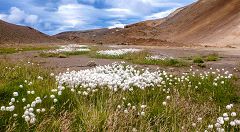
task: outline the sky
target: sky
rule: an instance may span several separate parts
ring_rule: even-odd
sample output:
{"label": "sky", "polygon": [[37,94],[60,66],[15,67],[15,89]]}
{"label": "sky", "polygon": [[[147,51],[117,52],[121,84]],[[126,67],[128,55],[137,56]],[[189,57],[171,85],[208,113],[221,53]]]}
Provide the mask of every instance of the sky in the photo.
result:
{"label": "sky", "polygon": [[141,21],[161,18],[166,16],[178,8],[190,4],[196,0],[0,0],[0,19],[8,22],[20,25],[30,26],[38,30],[47,34],[52,35],[62,32],[67,31],[75,31],[92,29],[103,28],[107,28],[122,27],[127,24],[135,23]]}

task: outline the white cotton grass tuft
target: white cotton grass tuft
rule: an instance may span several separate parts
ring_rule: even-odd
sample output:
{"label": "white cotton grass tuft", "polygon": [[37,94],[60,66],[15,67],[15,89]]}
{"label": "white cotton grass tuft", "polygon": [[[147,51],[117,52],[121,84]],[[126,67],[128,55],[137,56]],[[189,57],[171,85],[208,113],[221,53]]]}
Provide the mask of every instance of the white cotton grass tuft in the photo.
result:
{"label": "white cotton grass tuft", "polygon": [[163,103],[162,101],[163,106],[166,106],[167,104],[168,103],[164,101]]}
{"label": "white cotton grass tuft", "polygon": [[13,96],[16,97],[18,96],[18,92],[13,92]]}
{"label": "white cotton grass tuft", "polygon": [[139,49],[130,48],[128,49],[121,49],[107,50],[98,51],[97,53],[101,55],[115,56],[119,56],[124,55],[130,53],[139,52],[143,50]]}
{"label": "white cotton grass tuft", "polygon": [[[132,66],[125,66],[121,64],[115,63],[111,65],[101,66],[97,66],[96,68],[84,70],[67,72],[65,73],[61,73],[57,76],[56,77],[56,81],[57,79],[59,86],[57,87],[62,88],[64,83],[66,85],[71,89],[77,88],[74,86],[81,86],[81,88],[89,89],[92,90],[97,88],[98,87],[103,87],[107,86],[110,89],[115,91],[118,90],[127,90],[131,88],[132,87],[137,87],[141,89],[144,89],[148,87],[152,87],[155,86],[163,81],[163,77],[162,77],[165,73],[159,72],[161,71],[150,72],[149,70],[141,71]],[[84,90],[83,94],[86,95],[89,93],[85,91]],[[58,89],[61,91],[63,90]]]}
{"label": "white cotton grass tuft", "polygon": [[146,59],[151,60],[161,60],[174,59],[174,57],[170,57],[165,55],[154,55],[146,57]]}
{"label": "white cotton grass tuft", "polygon": [[89,47],[86,45],[71,44],[67,45],[63,45],[59,47],[60,48],[54,50],[44,51],[44,53],[53,53],[57,54],[58,53],[73,52],[87,52],[91,51]]}

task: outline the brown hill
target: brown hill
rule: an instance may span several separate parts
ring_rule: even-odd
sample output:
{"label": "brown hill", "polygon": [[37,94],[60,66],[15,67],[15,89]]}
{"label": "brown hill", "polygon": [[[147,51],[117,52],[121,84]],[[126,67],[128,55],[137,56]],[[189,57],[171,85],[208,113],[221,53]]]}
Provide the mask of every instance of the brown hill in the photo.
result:
{"label": "brown hill", "polygon": [[0,21],[0,44],[19,44],[23,43],[27,44],[34,43],[50,43],[61,42],[62,40],[61,41],[55,38],[42,33],[30,27],[21,26],[13,24],[8,23],[1,20]]}
{"label": "brown hill", "polygon": [[193,45],[198,44],[223,46],[226,45],[240,45],[240,0],[199,0],[199,1],[185,7],[179,9],[174,12],[167,17],[162,19],[146,21],[126,26],[124,29],[102,29],[86,31],[66,32],[55,35],[55,37],[66,40],[70,40],[76,42],[99,43],[114,43],[137,44],[142,44],[146,45],[150,44],[159,45],[175,45],[179,46],[188,45]]}

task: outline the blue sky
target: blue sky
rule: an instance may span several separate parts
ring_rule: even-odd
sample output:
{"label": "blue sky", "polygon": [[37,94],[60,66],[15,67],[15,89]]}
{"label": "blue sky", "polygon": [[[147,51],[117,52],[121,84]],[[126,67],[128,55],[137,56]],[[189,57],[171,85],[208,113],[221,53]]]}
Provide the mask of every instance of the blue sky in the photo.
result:
{"label": "blue sky", "polygon": [[191,3],[196,0],[2,0],[0,3],[0,19],[12,23],[22,25],[30,26],[35,28],[47,34],[52,35],[61,32],[65,31],[78,30],[87,30],[87,29],[119,27],[123,26],[123,25],[145,20],[161,18],[166,16],[177,8],[184,6]]}

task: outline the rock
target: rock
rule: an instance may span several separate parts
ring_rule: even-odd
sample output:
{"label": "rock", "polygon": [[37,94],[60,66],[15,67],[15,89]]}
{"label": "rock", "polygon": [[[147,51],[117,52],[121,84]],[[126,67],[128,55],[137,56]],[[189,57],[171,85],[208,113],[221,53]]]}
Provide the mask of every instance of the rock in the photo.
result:
{"label": "rock", "polygon": [[93,67],[97,66],[96,62],[94,61],[89,61],[87,64],[88,67]]}
{"label": "rock", "polygon": [[236,48],[236,47],[229,45],[224,46],[227,48]]}

